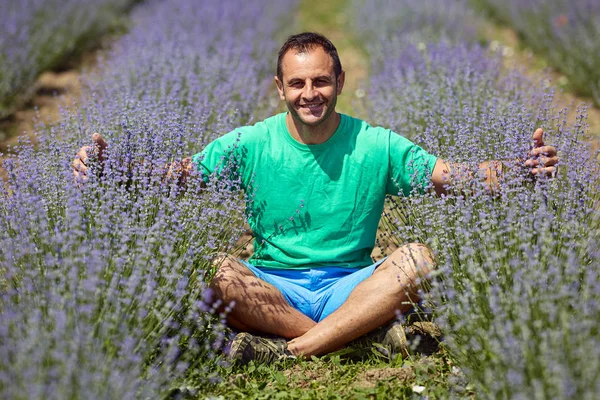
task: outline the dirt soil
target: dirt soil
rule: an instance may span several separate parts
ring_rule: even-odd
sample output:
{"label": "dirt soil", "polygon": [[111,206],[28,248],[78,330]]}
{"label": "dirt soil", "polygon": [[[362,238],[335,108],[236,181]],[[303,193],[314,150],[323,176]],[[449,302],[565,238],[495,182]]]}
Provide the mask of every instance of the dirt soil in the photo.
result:
{"label": "dirt soil", "polygon": [[78,60],[71,62],[72,68],[61,71],[48,71],[41,74],[34,85],[35,95],[23,108],[6,119],[0,121],[0,152],[6,152],[9,146],[17,144],[19,136],[27,135],[35,141],[34,132],[39,124],[51,125],[60,121],[61,116],[60,112],[61,108],[72,107],[80,96],[82,88],[80,77],[84,69],[88,70],[94,68],[99,50],[86,53]]}
{"label": "dirt soil", "polygon": [[358,375],[354,384],[353,387],[371,388],[376,386],[378,382],[396,380],[402,383],[408,383],[414,380],[416,377],[413,367],[406,367],[396,368],[388,367],[386,368],[375,368],[366,370]]}
{"label": "dirt soil", "polygon": [[83,70],[90,70],[95,67],[98,53],[104,50],[100,49],[93,51],[87,52],[78,59],[71,62],[72,67],[62,71],[48,71],[41,74],[35,84],[35,95],[23,108],[4,120],[0,120],[0,155],[0,171],[0,178],[6,179],[6,172],[1,166],[1,162],[10,151],[10,147],[17,145],[21,137],[27,137],[34,143],[36,142],[35,133],[36,129],[40,124],[51,125],[58,123],[61,118],[61,109],[70,108],[74,106],[82,94],[81,75]]}
{"label": "dirt soil", "polygon": [[[415,372],[413,367],[403,367],[399,368],[387,367],[381,368],[373,368],[360,372],[352,386],[356,388],[368,388],[375,387],[379,381],[386,381],[397,380],[401,383],[407,383],[415,379]],[[318,387],[322,385],[327,386],[329,381],[333,380],[331,369],[326,367],[315,369],[306,369],[299,365],[295,365],[282,373],[290,382],[294,382],[294,386],[302,389],[314,387]]]}

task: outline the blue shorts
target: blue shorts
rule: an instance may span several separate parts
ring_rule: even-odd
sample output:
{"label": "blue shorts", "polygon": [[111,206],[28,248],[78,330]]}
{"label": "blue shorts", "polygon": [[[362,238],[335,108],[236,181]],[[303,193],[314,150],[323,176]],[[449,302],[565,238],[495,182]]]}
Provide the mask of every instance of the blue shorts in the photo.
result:
{"label": "blue shorts", "polygon": [[349,296],[352,290],[361,282],[370,276],[374,271],[384,260],[383,259],[372,265],[360,268],[323,267],[306,269],[280,269],[264,268],[252,265],[242,260],[239,260],[250,269],[258,278],[271,284],[280,290],[290,305],[313,320],[319,322],[341,306]]}

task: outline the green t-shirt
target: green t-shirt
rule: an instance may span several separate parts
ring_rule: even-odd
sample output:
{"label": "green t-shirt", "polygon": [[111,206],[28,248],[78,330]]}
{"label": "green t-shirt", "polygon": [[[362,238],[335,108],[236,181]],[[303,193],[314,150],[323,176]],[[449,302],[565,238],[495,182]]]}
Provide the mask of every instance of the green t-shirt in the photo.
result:
{"label": "green t-shirt", "polygon": [[255,252],[249,262],[264,267],[286,269],[321,266],[362,267],[372,264],[370,255],[375,243],[377,228],[383,209],[386,194],[398,194],[409,195],[413,189],[426,186],[437,159],[405,138],[387,129],[369,126],[366,122],[342,114],[339,126],[331,138],[323,144],[308,145],[297,142],[290,134],[286,125],[286,113],[281,113],[254,125],[238,128],[210,143],[204,150],[192,157],[201,172],[208,173],[218,170],[232,148],[241,159],[238,171],[245,189],[254,192],[248,215],[248,222],[256,237],[254,247]]}

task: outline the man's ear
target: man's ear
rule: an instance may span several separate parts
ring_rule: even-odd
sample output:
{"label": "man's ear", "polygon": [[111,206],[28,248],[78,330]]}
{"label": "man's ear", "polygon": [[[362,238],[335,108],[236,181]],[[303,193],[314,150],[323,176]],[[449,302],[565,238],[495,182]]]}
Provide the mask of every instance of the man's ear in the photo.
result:
{"label": "man's ear", "polygon": [[345,72],[343,69],[337,79],[337,95],[339,95],[343,92],[342,91],[345,81]]}
{"label": "man's ear", "polygon": [[278,76],[275,76],[274,79],[281,100],[285,100],[283,84],[279,79]]}

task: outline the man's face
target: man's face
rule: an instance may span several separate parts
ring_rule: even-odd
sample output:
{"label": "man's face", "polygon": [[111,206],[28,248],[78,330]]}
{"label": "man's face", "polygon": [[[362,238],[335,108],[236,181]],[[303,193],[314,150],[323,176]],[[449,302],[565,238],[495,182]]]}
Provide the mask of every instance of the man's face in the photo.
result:
{"label": "man's face", "polygon": [[275,78],[280,98],[286,102],[287,107],[294,119],[306,125],[316,126],[326,121],[333,112],[335,108],[337,97],[342,91],[344,80],[344,71],[336,79],[334,69],[333,60],[319,45],[305,53],[298,53],[294,50],[290,50],[282,58],[282,80]]}

